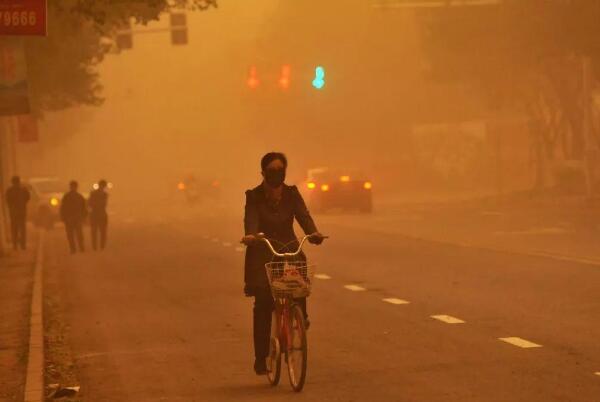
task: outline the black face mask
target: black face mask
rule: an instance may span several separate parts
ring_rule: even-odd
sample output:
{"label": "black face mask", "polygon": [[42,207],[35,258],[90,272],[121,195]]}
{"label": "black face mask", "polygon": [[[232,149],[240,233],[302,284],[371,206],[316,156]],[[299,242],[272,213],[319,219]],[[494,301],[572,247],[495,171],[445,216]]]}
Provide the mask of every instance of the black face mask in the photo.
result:
{"label": "black face mask", "polygon": [[270,187],[274,188],[278,188],[284,183],[285,179],[286,173],[285,169],[267,169],[264,173],[264,177],[265,181]]}

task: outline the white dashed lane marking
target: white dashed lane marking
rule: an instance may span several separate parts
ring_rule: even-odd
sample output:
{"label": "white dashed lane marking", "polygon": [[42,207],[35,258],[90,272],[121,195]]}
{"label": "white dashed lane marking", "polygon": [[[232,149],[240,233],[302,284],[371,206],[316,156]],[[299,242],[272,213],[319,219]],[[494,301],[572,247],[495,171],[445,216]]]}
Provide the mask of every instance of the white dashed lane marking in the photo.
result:
{"label": "white dashed lane marking", "polygon": [[315,274],[315,278],[324,280],[328,280],[332,278],[329,275],[325,274]]}
{"label": "white dashed lane marking", "polygon": [[213,238],[212,237],[211,242],[215,243],[219,242],[219,238]]}
{"label": "white dashed lane marking", "polygon": [[507,337],[505,338],[500,338],[498,339],[502,341],[513,345],[522,348],[533,348],[542,347],[542,345],[536,344],[527,340],[517,337]]}
{"label": "white dashed lane marking", "polygon": [[202,239],[206,240],[210,238],[209,237],[208,235],[204,235],[203,234]]}
{"label": "white dashed lane marking", "polygon": [[397,305],[401,305],[408,304],[411,302],[402,299],[394,298],[385,298],[381,300],[383,301],[392,304]]}
{"label": "white dashed lane marking", "polygon": [[238,252],[242,252],[244,251],[244,247],[239,246],[235,248],[235,251]]}
{"label": "white dashed lane marking", "polygon": [[432,315],[431,318],[435,319],[448,324],[461,324],[466,322],[462,320],[448,315]]}
{"label": "white dashed lane marking", "polygon": [[598,372],[595,373],[596,376],[600,376],[600,371]]}
{"label": "white dashed lane marking", "polygon": [[344,288],[346,288],[348,290],[356,292],[366,291],[366,289],[365,288],[358,285],[355,285],[351,284],[349,285],[345,285]]}
{"label": "white dashed lane marking", "polygon": [[231,247],[232,243],[228,242],[224,242],[221,244],[225,247]]}

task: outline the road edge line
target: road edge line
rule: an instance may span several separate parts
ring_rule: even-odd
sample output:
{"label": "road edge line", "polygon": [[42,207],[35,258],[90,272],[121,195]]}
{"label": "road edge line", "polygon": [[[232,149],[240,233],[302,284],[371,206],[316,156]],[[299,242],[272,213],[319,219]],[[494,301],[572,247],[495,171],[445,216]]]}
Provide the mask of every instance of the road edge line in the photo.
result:
{"label": "road edge line", "polygon": [[44,230],[38,231],[38,242],[34,273],[33,287],[30,311],[30,330],[26,379],[24,391],[24,402],[44,402],[44,349],[43,326],[43,305],[42,294],[43,262]]}

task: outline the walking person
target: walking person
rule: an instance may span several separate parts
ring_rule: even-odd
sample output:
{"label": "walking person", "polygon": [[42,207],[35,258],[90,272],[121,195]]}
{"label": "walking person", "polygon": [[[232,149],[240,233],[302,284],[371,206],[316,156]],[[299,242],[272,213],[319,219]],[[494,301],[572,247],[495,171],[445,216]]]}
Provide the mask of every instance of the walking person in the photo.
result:
{"label": "walking person", "polygon": [[21,185],[21,181],[19,176],[15,176],[11,180],[12,184],[6,192],[6,201],[8,208],[10,217],[11,229],[11,235],[14,249],[17,250],[19,247],[24,250],[26,249],[26,228],[27,204],[30,199],[30,193],[25,187]]}
{"label": "walking person", "polygon": [[65,194],[62,199],[60,209],[61,218],[64,223],[71,254],[75,254],[78,248],[80,252],[84,252],[84,240],[82,226],[87,214],[86,203],[85,199],[78,191],[78,183],[75,181],[70,181],[70,191]]}
{"label": "walking person", "polygon": [[106,211],[108,199],[108,193],[106,192],[107,182],[101,179],[98,183],[98,188],[91,192],[89,198],[88,203],[90,210],[90,221],[93,250],[98,250],[98,234],[100,238],[100,249],[102,250],[106,247],[107,234],[108,216]]}
{"label": "walking person", "polygon": [[[271,329],[271,320],[274,303],[264,265],[272,260],[272,254],[264,243],[257,241],[256,234],[262,233],[278,245],[286,245],[294,251],[299,245],[293,226],[296,219],[305,233],[314,235],[308,240],[314,244],[322,244],[323,236],[319,233],[300,193],[296,186],[289,186],[284,183],[286,174],[287,160],[284,154],[272,152],[265,155],[261,161],[263,181],[255,188],[246,192],[245,214],[244,219],[245,235],[242,242],[248,245],[245,258],[245,296],[253,296],[255,300],[253,314],[255,359],[254,370],[259,375],[267,374],[266,359],[268,355]],[[306,311],[306,298],[297,300],[304,312],[307,328],[309,323]],[[303,252],[301,258],[306,259]]]}

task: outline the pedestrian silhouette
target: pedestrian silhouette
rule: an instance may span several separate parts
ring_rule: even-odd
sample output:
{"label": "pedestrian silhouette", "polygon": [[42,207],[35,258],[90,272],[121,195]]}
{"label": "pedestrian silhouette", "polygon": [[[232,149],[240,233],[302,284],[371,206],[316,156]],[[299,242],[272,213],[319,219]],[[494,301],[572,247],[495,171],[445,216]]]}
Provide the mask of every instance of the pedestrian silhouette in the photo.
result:
{"label": "pedestrian silhouette", "polygon": [[28,190],[21,185],[20,177],[15,175],[12,179],[12,184],[6,192],[6,201],[9,211],[11,226],[11,235],[14,249],[17,250],[19,246],[24,250],[26,249],[26,228],[27,204],[30,199],[30,194]]}
{"label": "pedestrian silhouette", "polygon": [[63,197],[61,203],[60,212],[61,218],[65,226],[67,238],[72,255],[77,252],[77,245],[80,252],[84,252],[84,240],[82,226],[87,214],[86,203],[85,199],[78,191],[78,183],[75,181],[70,181],[70,190]]}

